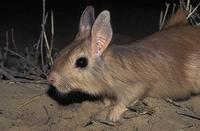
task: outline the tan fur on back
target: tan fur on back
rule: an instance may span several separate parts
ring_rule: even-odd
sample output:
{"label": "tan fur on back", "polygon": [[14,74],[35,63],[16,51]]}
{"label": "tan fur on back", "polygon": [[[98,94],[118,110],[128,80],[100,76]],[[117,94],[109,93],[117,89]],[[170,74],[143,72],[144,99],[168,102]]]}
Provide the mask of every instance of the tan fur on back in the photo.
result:
{"label": "tan fur on back", "polygon": [[[199,27],[186,26],[184,27],[178,27],[168,30],[157,33],[133,45],[128,47],[116,46],[112,46],[106,51],[110,54],[105,53],[104,58],[108,59],[106,64],[107,64],[105,72],[107,71],[108,79],[107,79],[116,92],[123,92],[126,97],[130,96],[134,93],[137,88],[146,88],[144,89],[150,96],[167,97],[174,99],[181,99],[190,96],[193,91],[195,92],[196,88],[200,89],[200,77],[198,77],[200,74],[200,59],[196,58],[199,54],[200,44],[200,40],[198,34],[200,31]],[[112,56],[108,55],[111,54]]]}

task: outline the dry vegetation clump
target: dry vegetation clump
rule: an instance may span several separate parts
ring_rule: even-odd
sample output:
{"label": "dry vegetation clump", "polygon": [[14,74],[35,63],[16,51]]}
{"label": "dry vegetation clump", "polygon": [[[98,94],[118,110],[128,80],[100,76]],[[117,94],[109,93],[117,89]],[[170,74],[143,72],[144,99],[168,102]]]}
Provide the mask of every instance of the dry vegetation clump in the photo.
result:
{"label": "dry vegetation clump", "polygon": [[[41,31],[39,37],[38,42],[31,47],[25,47],[23,53],[19,52],[18,51],[17,46],[15,42],[14,31],[14,29],[11,29],[11,31],[6,31],[6,42],[4,47],[0,46],[0,80],[8,80],[13,82],[32,83],[46,83],[46,76],[47,72],[53,63],[53,56],[55,56],[56,52],[54,48],[53,49],[54,37],[54,24],[53,11],[51,11],[50,16],[50,18],[48,12],[46,12],[45,7],[46,0],[43,0],[42,18]],[[50,34],[46,34],[46,26],[47,20],[50,20],[51,24],[51,29]]]}
{"label": "dry vegetation clump", "polygon": [[196,26],[200,25],[200,16],[198,12],[198,8],[200,5],[200,3],[197,4],[199,5],[194,6],[192,5],[190,0],[180,0],[179,5],[178,5],[174,3],[173,4],[173,5],[168,3],[164,4],[166,5],[166,7],[164,11],[161,11],[160,15],[159,26],[159,30],[162,30],[164,25],[165,25],[167,21],[168,23],[168,18],[169,18],[174,15],[174,14],[179,7],[183,10],[187,12],[188,14],[187,13],[187,18],[188,22],[192,25],[198,25]]}

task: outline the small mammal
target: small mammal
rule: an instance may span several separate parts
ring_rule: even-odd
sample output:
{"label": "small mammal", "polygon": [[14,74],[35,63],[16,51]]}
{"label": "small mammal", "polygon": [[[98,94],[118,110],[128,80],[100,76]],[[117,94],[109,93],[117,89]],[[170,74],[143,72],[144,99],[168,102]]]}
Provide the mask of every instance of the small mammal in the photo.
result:
{"label": "small mammal", "polygon": [[105,98],[105,102],[113,105],[113,108],[109,114],[109,121],[115,121],[119,120],[122,113],[126,110],[127,105],[131,102],[136,102],[144,97],[149,96],[174,99],[174,100],[187,98],[194,94],[200,93],[200,28],[196,26],[187,25],[186,15],[182,12],[179,17],[177,12],[165,26],[163,30],[155,33],[141,40],[129,45],[110,45],[113,33],[110,21],[110,13],[106,10],[102,11],[95,20],[94,15],[94,9],[92,6],[88,6],[83,13],[80,20],[79,31],[74,41],[68,46],[59,52],[55,59],[51,70],[47,77],[48,81],[60,91],[66,93],[72,90],[79,90],[92,95],[101,95]]}

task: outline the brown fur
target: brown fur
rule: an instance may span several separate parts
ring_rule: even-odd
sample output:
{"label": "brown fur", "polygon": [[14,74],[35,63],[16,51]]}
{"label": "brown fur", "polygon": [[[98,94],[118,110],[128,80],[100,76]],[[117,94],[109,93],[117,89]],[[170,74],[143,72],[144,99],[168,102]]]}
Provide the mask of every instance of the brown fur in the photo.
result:
{"label": "brown fur", "polygon": [[[106,50],[112,52],[112,56],[109,62],[108,66],[108,70],[114,72],[112,76],[114,78],[112,83],[117,83],[116,78],[132,86],[139,81],[146,88],[149,94],[153,96],[166,97],[177,99],[180,99],[188,96],[192,93],[194,93],[194,89],[199,80],[197,74],[199,74],[198,68],[200,64],[198,57],[200,45],[200,40],[198,37],[198,32],[200,32],[200,27],[184,26],[186,27],[179,27],[153,34],[153,35],[128,47],[123,47],[111,46],[110,50]],[[105,54],[105,57],[111,57],[109,56]],[[127,88],[123,88],[123,90]]]}
{"label": "brown fur", "polygon": [[[56,82],[52,83],[55,86],[60,90],[67,92],[71,90],[80,90],[88,93],[92,95],[100,95],[104,96],[106,100],[110,100],[114,107],[110,114],[110,120],[114,121],[118,120],[121,114],[126,110],[126,106],[131,102],[136,102],[146,96],[160,97],[163,98],[179,99],[188,98],[193,93],[200,93],[200,40],[199,38],[200,28],[188,25],[180,26],[171,26],[170,28],[153,34],[146,38],[133,44],[127,45],[111,45],[104,51],[100,57],[94,57],[93,50],[91,50],[91,37],[94,37],[90,30],[87,30],[83,33],[79,33],[74,42],[69,46],[62,50],[56,58],[51,72],[49,76],[51,77],[53,71],[56,75]],[[87,67],[83,69],[76,68],[75,65],[76,60],[81,56],[85,56],[90,61]],[[110,36],[110,34],[106,34],[106,36]]]}

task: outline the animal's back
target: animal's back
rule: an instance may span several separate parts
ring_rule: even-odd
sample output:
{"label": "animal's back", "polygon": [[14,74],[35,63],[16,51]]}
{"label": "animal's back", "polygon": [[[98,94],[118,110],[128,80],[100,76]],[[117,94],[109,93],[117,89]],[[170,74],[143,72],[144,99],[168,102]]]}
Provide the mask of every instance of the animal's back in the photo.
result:
{"label": "animal's back", "polygon": [[139,81],[147,86],[148,94],[151,96],[167,97],[175,99],[179,99],[187,97],[191,95],[191,93],[199,93],[200,91],[200,43],[199,35],[200,31],[200,28],[196,26],[191,26],[187,25],[168,29],[154,34],[140,41],[133,43],[129,46],[125,48],[118,46],[111,47],[111,49],[115,58],[119,63],[123,64],[123,68],[117,70],[120,75],[115,77],[120,77],[127,80],[123,81],[132,81],[127,79],[132,79],[134,84],[135,81]]}

